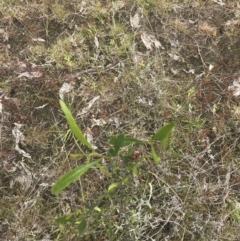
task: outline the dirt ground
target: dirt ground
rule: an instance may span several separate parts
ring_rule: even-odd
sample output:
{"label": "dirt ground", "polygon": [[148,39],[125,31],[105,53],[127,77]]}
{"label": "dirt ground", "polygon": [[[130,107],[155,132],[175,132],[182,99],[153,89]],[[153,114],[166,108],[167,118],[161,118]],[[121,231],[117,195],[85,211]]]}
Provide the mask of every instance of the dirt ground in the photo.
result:
{"label": "dirt ground", "polygon": [[[217,0],[170,0],[126,0],[120,1],[42,0],[1,0],[0,8],[0,241],[31,241],[74,240],[93,241],[121,240],[136,241],[185,240],[240,241],[240,145],[239,141],[240,125],[240,109],[239,105],[240,85],[240,7],[239,1]],[[109,146],[107,142],[110,137],[121,132],[146,141],[163,124],[174,122],[176,127],[170,137],[168,152],[162,153],[160,144],[158,152],[162,162],[154,165],[148,146],[139,147],[140,156],[138,176],[130,174],[128,184],[115,189],[113,197],[104,199],[100,196],[108,186],[118,181],[125,171],[122,160],[118,159],[107,165],[102,163],[111,175],[106,175],[98,168],[92,168],[89,172],[58,195],[51,195],[51,187],[62,174],[86,161],[83,157],[73,158],[72,153],[77,153],[83,148],[71,134],[59,105],[59,98],[64,99],[87,138],[101,153],[105,153]],[[57,223],[54,219],[74,212],[75,221],[65,225]],[[80,238],[77,228],[78,221],[84,216],[87,220],[87,228]],[[88,210],[97,205],[101,209],[90,215]]]}

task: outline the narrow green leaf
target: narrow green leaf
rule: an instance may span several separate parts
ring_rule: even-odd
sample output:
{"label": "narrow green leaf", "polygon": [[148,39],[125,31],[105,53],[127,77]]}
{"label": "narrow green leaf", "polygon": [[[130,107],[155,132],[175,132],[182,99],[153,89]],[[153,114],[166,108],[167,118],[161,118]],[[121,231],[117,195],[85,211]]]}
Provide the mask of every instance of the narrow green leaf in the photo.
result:
{"label": "narrow green leaf", "polygon": [[138,139],[127,136],[126,136],[122,133],[118,135],[113,137],[108,142],[114,146],[114,149],[112,148],[108,151],[111,156],[116,156],[118,153],[121,147],[124,147],[134,143],[138,143],[139,144],[143,142],[139,140]]}
{"label": "narrow green leaf", "polygon": [[127,176],[128,177],[124,177],[122,180],[122,185],[124,185],[128,184],[129,181],[129,177]]}
{"label": "narrow green leaf", "polygon": [[116,156],[117,154],[116,150],[112,148],[108,150],[108,155],[112,157]]}
{"label": "narrow green leaf", "polygon": [[152,144],[151,146],[151,150],[153,159],[155,163],[159,163],[161,159],[160,158],[157,154],[154,147],[153,146]]}
{"label": "narrow green leaf", "polygon": [[174,123],[170,123],[168,124],[167,124],[157,130],[157,132],[153,135],[153,139],[157,139],[157,140],[161,141],[166,138],[168,137],[168,136],[171,132],[174,126]]}
{"label": "narrow green leaf", "polygon": [[120,133],[120,134],[116,136],[111,138],[109,141],[109,143],[113,145],[115,148],[116,149],[120,149],[118,148],[122,147],[125,137],[126,136],[122,133]]}
{"label": "narrow green leaf", "polygon": [[108,188],[108,193],[110,191],[119,185],[119,183],[114,183],[110,184],[110,186]]}
{"label": "narrow green leaf", "polygon": [[102,155],[96,152],[91,152],[93,153],[84,154],[86,153],[72,153],[71,152],[70,157],[74,158],[87,157],[98,157],[102,156]]}
{"label": "narrow green leaf", "polygon": [[78,231],[80,236],[82,236],[84,233],[87,226],[87,223],[85,219],[82,219],[79,225],[78,226]]}
{"label": "narrow green leaf", "polygon": [[134,163],[133,167],[132,168],[133,173],[136,177],[138,174],[138,167],[137,163]]}
{"label": "narrow green leaf", "polygon": [[156,139],[162,142],[163,151],[164,150],[166,150],[167,146],[168,139],[169,135],[174,127],[175,126],[174,123],[170,123],[168,124],[167,124],[159,129],[157,131],[152,137],[152,139]]}
{"label": "narrow green leaf", "polygon": [[58,217],[60,218],[55,219],[55,223],[56,222],[60,224],[64,224],[68,222],[73,222],[77,219],[72,215],[74,214],[69,214],[69,215]]}
{"label": "narrow green leaf", "polygon": [[175,152],[171,152],[171,156],[173,156],[175,158],[182,158],[183,156],[183,154]]}
{"label": "narrow green leaf", "polygon": [[82,153],[72,153],[71,152],[70,157],[75,158],[86,157],[86,154]]}
{"label": "narrow green leaf", "polygon": [[123,146],[127,146],[134,143],[137,144],[141,144],[142,142],[142,141],[135,138],[129,137],[130,136],[125,136],[122,148]]}
{"label": "narrow green leaf", "polygon": [[97,206],[95,206],[94,209],[96,211],[100,213],[101,213],[101,209]]}
{"label": "narrow green leaf", "polygon": [[109,143],[113,145],[114,147],[114,149],[110,149],[109,152],[110,155],[112,156],[116,156],[118,152],[123,145],[124,139],[125,139],[125,135],[121,133],[121,134],[118,135],[113,137],[109,140]]}
{"label": "narrow green leaf", "polygon": [[65,188],[71,183],[81,177],[88,169],[97,164],[100,160],[99,160],[79,166],[74,169],[73,169],[66,173],[58,179],[56,183],[53,186],[51,192],[52,190],[52,194],[56,194],[63,190]]}
{"label": "narrow green leaf", "polygon": [[165,150],[166,152],[168,140],[168,137],[167,137],[161,141],[164,152]]}
{"label": "narrow green leaf", "polygon": [[108,171],[108,170],[98,163],[96,164],[100,171],[105,175],[109,177],[111,177],[111,175]]}
{"label": "narrow green leaf", "polygon": [[78,126],[74,118],[66,105],[64,101],[60,100],[60,104],[61,108],[64,113],[71,130],[80,142],[92,150],[94,150],[94,149],[84,136],[82,132]]}

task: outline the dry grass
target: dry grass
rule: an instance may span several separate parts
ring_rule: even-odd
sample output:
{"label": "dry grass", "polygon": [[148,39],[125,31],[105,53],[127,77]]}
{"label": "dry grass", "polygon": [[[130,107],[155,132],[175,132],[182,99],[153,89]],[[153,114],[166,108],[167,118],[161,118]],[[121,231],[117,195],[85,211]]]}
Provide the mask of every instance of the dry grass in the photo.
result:
{"label": "dry grass", "polygon": [[[239,75],[239,12],[237,0],[221,6],[220,1],[159,1],[150,0],[146,1],[45,1],[1,1],[0,6],[0,54],[1,72],[0,83],[2,111],[1,116],[0,181],[0,240],[17,241],[24,240],[79,240],[75,224],[63,226],[56,223],[54,218],[74,212],[77,218],[85,215],[89,224],[86,233],[80,240],[170,240],[215,240],[230,241],[239,240],[240,217],[239,126],[239,101],[228,88]],[[162,162],[156,166],[149,156],[148,146],[139,149],[142,157],[137,178],[130,175],[128,184],[115,189],[114,196],[100,198],[109,185],[120,180],[120,175],[125,175],[123,162],[119,159],[104,166],[111,175],[106,175],[96,168],[91,169],[85,176],[57,196],[51,195],[51,187],[60,175],[84,162],[84,158],[72,158],[69,153],[77,153],[81,147],[75,140],[69,131],[58,104],[58,92],[64,82],[74,84],[74,91],[64,97],[83,131],[93,138],[93,144],[104,154],[108,148],[107,141],[110,136],[122,132],[140,139],[146,139],[159,127],[168,122],[175,122],[176,127],[170,139],[169,150],[164,154],[159,150]],[[15,140],[12,134],[14,123],[21,123],[25,139],[19,147],[31,155],[31,159],[24,157],[15,151]],[[151,37],[152,49],[147,49],[142,39],[143,32]],[[96,95],[100,97],[86,113],[79,114]],[[102,209],[88,216],[88,211],[96,205]],[[130,18],[139,18],[138,27],[131,26]],[[158,40],[163,48],[154,46]]]}

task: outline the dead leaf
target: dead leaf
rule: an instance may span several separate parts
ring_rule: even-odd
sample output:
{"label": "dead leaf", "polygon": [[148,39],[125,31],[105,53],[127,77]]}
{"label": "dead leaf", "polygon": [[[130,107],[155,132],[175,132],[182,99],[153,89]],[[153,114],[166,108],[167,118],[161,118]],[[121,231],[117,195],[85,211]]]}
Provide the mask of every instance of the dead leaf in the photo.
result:
{"label": "dead leaf", "polygon": [[143,43],[148,50],[152,50],[152,46],[154,45],[156,49],[157,47],[157,50],[160,46],[163,50],[164,48],[161,44],[156,38],[156,37],[152,35],[145,32],[142,32],[141,37]]}
{"label": "dead leaf", "polygon": [[42,73],[38,71],[33,71],[35,72],[24,72],[19,75],[18,78],[24,77],[32,79],[33,78],[40,78],[43,74]]}
{"label": "dead leaf", "polygon": [[115,117],[111,118],[107,121],[110,123],[112,123],[112,121],[115,125],[117,129],[118,129],[120,125],[120,121],[118,117]]}
{"label": "dead leaf", "polygon": [[223,0],[214,0],[212,1],[220,5],[221,6],[227,5],[221,1]]}
{"label": "dead leaf", "polygon": [[31,158],[30,154],[29,154],[20,148],[19,146],[20,142],[22,145],[24,142],[25,137],[24,136],[20,129],[21,129],[22,125],[23,124],[14,123],[15,127],[13,128],[12,133],[15,138],[15,149],[18,153],[27,158],[28,158],[32,159]]}
{"label": "dead leaf", "polygon": [[229,92],[230,91],[233,91],[233,95],[236,97],[238,97],[240,94],[240,76],[238,79],[233,81],[233,85],[228,87]]}
{"label": "dead leaf", "polygon": [[136,28],[140,27],[139,22],[140,24],[140,17],[138,12],[132,17],[130,17],[130,21],[131,27]]}
{"label": "dead leaf", "polygon": [[201,21],[200,21],[198,25],[200,31],[205,32],[205,33],[210,35],[215,36],[217,35],[217,28],[215,27],[210,26],[207,22]]}
{"label": "dead leaf", "polygon": [[177,61],[180,60],[181,57],[175,54],[168,53],[170,54],[168,54],[173,60]]}
{"label": "dead leaf", "polygon": [[102,118],[98,119],[93,118],[92,121],[92,123],[91,128],[95,126],[101,126],[101,127],[107,124],[107,122],[103,119]]}
{"label": "dead leaf", "polygon": [[90,102],[89,102],[87,107],[83,108],[77,115],[78,116],[86,114],[90,109],[95,102],[101,97],[99,96],[94,97]]}
{"label": "dead leaf", "polygon": [[59,95],[60,99],[64,100],[64,95],[72,91],[74,87],[73,84],[69,83],[71,84],[64,82],[62,86],[59,91]]}
{"label": "dead leaf", "polygon": [[93,134],[90,128],[86,128],[85,136],[87,140],[92,146],[96,151],[97,147],[98,146],[95,146],[93,142],[94,142],[94,139]]}

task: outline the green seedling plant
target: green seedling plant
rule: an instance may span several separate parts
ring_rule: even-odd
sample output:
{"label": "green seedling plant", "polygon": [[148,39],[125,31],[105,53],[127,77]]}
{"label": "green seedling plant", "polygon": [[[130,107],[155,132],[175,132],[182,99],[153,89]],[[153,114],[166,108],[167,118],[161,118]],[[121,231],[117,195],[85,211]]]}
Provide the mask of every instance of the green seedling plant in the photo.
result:
{"label": "green seedling plant", "polygon": [[[112,163],[119,157],[126,165],[126,175],[119,178],[119,181],[111,183],[108,187],[105,193],[102,194],[99,198],[98,203],[104,198],[106,197],[110,199],[112,194],[114,196],[114,189],[121,185],[127,185],[130,174],[137,175],[138,173],[138,167],[140,156],[139,152],[132,148],[133,145],[142,145],[142,144],[150,146],[151,152],[149,156],[152,158],[155,163],[159,163],[161,160],[155,148],[156,144],[160,141],[162,146],[162,150],[166,152],[169,135],[174,127],[173,122],[165,125],[159,129],[146,141],[139,140],[122,133],[119,134],[110,138],[108,142],[110,147],[106,154],[98,153],[92,146],[84,136],[82,132],[64,101],[60,100],[60,105],[69,126],[72,132],[78,140],[86,147],[88,151],[73,155],[80,157],[86,157],[87,162],[67,172],[58,179],[52,187],[52,194],[57,194],[67,187],[73,182],[77,180],[91,168],[95,166],[98,167],[101,172],[106,175],[112,175],[100,164],[102,160]],[[57,218],[56,222],[63,225],[69,222],[76,224],[80,235],[83,235],[87,226],[87,218],[92,216],[93,212],[101,212],[101,209],[96,205],[91,208],[87,208],[68,215]]]}

